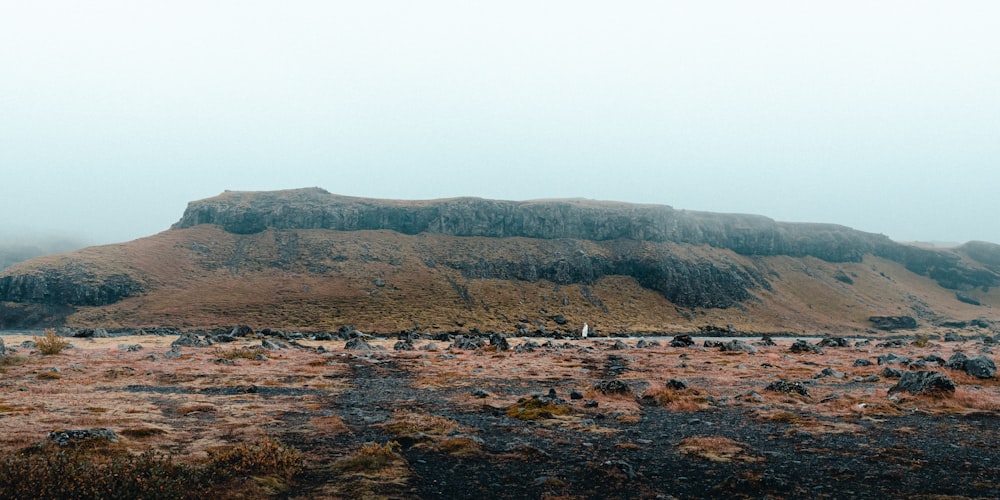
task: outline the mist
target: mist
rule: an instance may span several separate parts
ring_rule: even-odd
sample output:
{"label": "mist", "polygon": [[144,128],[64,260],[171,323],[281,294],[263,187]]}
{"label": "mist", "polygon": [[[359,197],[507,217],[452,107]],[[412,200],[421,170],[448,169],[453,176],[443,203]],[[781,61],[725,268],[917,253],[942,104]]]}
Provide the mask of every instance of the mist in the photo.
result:
{"label": "mist", "polygon": [[263,190],[318,186],[338,194],[383,198],[426,199],[461,196],[509,199],[576,197],[669,205],[681,209],[759,214],[783,221],[836,223],[906,241],[1000,241],[994,201],[1000,186],[1000,36],[994,25],[1000,9],[996,2],[696,2],[508,2],[482,5],[463,2],[297,2],[286,4],[241,1],[145,3],[102,1],[6,2],[0,12],[0,157],[2,222],[96,244],[126,241],[167,230],[189,202],[230,190]]}

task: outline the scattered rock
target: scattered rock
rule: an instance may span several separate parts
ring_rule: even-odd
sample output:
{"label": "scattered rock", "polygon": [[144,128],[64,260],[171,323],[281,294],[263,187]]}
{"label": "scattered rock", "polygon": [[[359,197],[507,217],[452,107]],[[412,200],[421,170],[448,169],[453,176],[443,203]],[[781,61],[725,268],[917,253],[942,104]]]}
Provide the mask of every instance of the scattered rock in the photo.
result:
{"label": "scattered rock", "polygon": [[751,354],[755,354],[757,352],[757,348],[745,342],[733,339],[732,341],[723,343],[720,348],[720,351],[725,352],[743,352]]}
{"label": "scattered rock", "polygon": [[606,380],[600,381],[594,384],[593,388],[604,394],[629,394],[633,391],[628,385],[620,380],[615,379],[613,380]]}
{"label": "scattered rock", "polygon": [[212,345],[212,343],[206,339],[199,338],[197,334],[190,332],[183,332],[170,346],[199,347],[206,347]]}
{"label": "scattered rock", "polygon": [[497,351],[501,352],[510,350],[510,346],[505,335],[498,333],[492,333],[489,337],[489,341],[490,345],[495,347]]}
{"label": "scattered rock", "polygon": [[691,336],[685,334],[676,336],[671,340],[670,345],[672,347],[688,347],[694,345],[695,343]]}
{"label": "scattered rock", "polygon": [[792,394],[793,393],[808,397],[809,395],[808,391],[802,382],[797,381],[793,382],[784,379],[780,379],[767,385],[764,390],[775,392]]}
{"label": "scattered rock", "polygon": [[763,335],[760,341],[756,342],[755,344],[759,346],[775,346],[776,344],[773,340],[771,336],[767,335]]}
{"label": "scattered rock", "polygon": [[587,408],[596,408],[600,405],[599,404],[596,400],[589,400],[585,402],[584,407]]}
{"label": "scattered rock", "polygon": [[143,345],[136,343],[138,344],[133,344],[129,345],[125,344],[120,344],[117,346],[118,350],[126,352],[135,352],[139,351],[143,349]]}
{"label": "scattered rock", "polygon": [[284,349],[288,347],[279,342],[275,341],[265,338],[261,339],[261,347],[266,350],[275,350]]}
{"label": "scattered rock", "polygon": [[637,475],[633,466],[627,462],[623,460],[610,460],[603,463],[604,468],[616,468],[622,473],[629,479],[634,479]]}
{"label": "scattered rock", "polygon": [[876,347],[883,348],[899,348],[904,347],[907,345],[905,340],[901,339],[894,339],[887,341],[876,344]]}
{"label": "scattered rock", "polygon": [[231,330],[230,335],[236,337],[245,337],[251,335],[253,335],[254,331],[251,327],[245,325],[241,325],[235,327]]}
{"label": "scattered rock", "polygon": [[682,390],[688,388],[687,382],[681,379],[671,379],[665,382],[665,387],[676,390]]}
{"label": "scattered rock", "polygon": [[852,366],[857,367],[867,366],[871,366],[873,364],[870,360],[864,359],[857,359],[853,362]]}
{"label": "scattered rock", "polygon": [[569,395],[571,400],[578,400],[583,399],[584,395],[583,394],[576,390],[572,390]]}
{"label": "scattered rock", "polygon": [[890,395],[901,392],[908,392],[914,394],[949,395],[955,392],[955,386],[953,382],[941,373],[936,371],[921,370],[919,371],[911,371],[905,372],[895,386],[889,389],[888,393]]}
{"label": "scattered rock", "polygon": [[632,348],[620,340],[616,339],[614,343],[610,348],[612,350],[626,350]]}
{"label": "scattered rock", "polygon": [[375,350],[369,343],[359,336],[350,339],[347,341],[344,348],[347,350],[370,351]]}
{"label": "scattered rock", "polygon": [[959,342],[965,340],[954,331],[947,331],[944,336],[944,342]]}
{"label": "scattered rock", "polygon": [[471,393],[472,396],[478,398],[486,398],[490,396],[488,392],[481,388],[475,388]]}
{"label": "scattered rock", "polygon": [[419,347],[420,350],[431,351],[435,351],[438,349],[437,345],[433,342],[427,342],[427,343]]}
{"label": "scattered rock", "polygon": [[842,372],[840,372],[829,367],[823,369],[823,370],[813,378],[825,378],[829,377],[836,378],[841,379],[839,378],[844,378],[847,376]]}
{"label": "scattered rock", "polygon": [[900,378],[903,373],[901,370],[886,366],[882,372],[882,376],[886,378]]}
{"label": "scattered rock", "polygon": [[877,364],[880,366],[884,365],[895,364],[906,365],[911,363],[911,358],[903,356],[899,356],[893,353],[889,353],[877,357]]}
{"label": "scattered rock", "polygon": [[0,358],[4,358],[7,354],[7,350],[2,338],[0,338]]}
{"label": "scattered rock", "polygon": [[67,446],[76,442],[93,439],[102,439],[111,442],[119,442],[119,438],[113,430],[104,428],[99,429],[77,430],[60,430],[52,431],[47,434],[47,439],[54,442],[60,446]]}
{"label": "scattered rock", "polygon": [[468,337],[461,335],[457,335],[453,343],[449,348],[468,350],[475,350],[484,347],[486,344],[485,340],[479,337]]}
{"label": "scattered rock", "polygon": [[167,359],[178,359],[184,356],[181,350],[181,346],[173,345],[171,349],[162,356]]}
{"label": "scattered rock", "polygon": [[848,341],[844,338],[840,337],[827,337],[820,340],[816,345],[823,347],[849,347],[850,345]]}
{"label": "scattered rock", "polygon": [[608,375],[612,377],[616,377],[624,373],[628,370],[627,361],[619,355],[608,355],[605,361],[605,369]]}
{"label": "scattered rock", "polygon": [[948,359],[944,366],[947,368],[955,370],[965,370],[965,362],[969,359],[965,354],[960,352],[956,352]]}
{"label": "scattered rock", "polygon": [[922,360],[926,363],[930,365],[943,366],[947,363],[945,360],[939,356],[933,354],[922,357]]}
{"label": "scattered rock", "polygon": [[809,342],[800,339],[795,341],[790,348],[791,352],[796,353],[801,353],[806,352],[818,354],[823,354],[823,350],[820,346],[811,344]]}
{"label": "scattered rock", "polygon": [[409,341],[398,341],[394,344],[393,349],[397,351],[403,351],[414,350],[415,348],[414,344]]}
{"label": "scattered rock", "polygon": [[986,379],[995,377],[996,373],[996,366],[992,359],[985,356],[980,355],[966,359],[964,366],[964,371],[970,375],[980,378]]}
{"label": "scattered rock", "polygon": [[916,321],[913,317],[907,316],[870,316],[869,320],[875,328],[886,331],[891,331],[901,329],[914,329],[918,326]]}

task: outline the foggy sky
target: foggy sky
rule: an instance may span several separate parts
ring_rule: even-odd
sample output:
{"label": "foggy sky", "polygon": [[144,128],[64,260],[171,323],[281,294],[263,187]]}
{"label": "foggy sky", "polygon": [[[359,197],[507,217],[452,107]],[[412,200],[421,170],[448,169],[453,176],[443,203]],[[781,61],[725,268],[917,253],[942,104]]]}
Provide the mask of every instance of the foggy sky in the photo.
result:
{"label": "foggy sky", "polygon": [[19,227],[107,244],[159,233],[180,218],[187,202],[230,190],[264,190],[316,186],[344,195],[414,199],[471,196],[514,200],[571,197],[665,204],[680,209],[761,214],[778,220],[837,223],[907,241],[1000,241],[1000,226],[995,219],[1000,178],[1000,3],[989,1],[526,2],[108,1],[0,1],[0,231]]}

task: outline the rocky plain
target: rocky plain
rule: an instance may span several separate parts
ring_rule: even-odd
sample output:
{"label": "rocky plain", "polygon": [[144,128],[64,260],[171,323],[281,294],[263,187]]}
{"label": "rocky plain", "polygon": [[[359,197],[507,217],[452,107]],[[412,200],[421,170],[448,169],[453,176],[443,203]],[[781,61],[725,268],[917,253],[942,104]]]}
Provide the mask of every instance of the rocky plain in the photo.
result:
{"label": "rocky plain", "polygon": [[[348,327],[322,335],[241,328],[211,333],[155,331],[145,335],[110,336],[98,330],[63,331],[64,349],[43,355],[44,336],[5,336],[0,383],[0,497],[103,498],[101,474],[124,473],[157,485],[158,491],[132,484],[134,497],[327,498],[993,498],[1000,496],[1000,389],[993,357],[998,335],[982,331],[890,338],[693,338],[687,335],[651,338],[529,338],[501,335],[407,334],[388,338],[368,335]],[[111,462],[152,453],[159,459],[120,470]],[[65,455],[90,464],[85,471],[54,458]]]}
{"label": "rocky plain", "polygon": [[0,498],[789,498],[1000,498],[1000,386],[994,369],[1000,325],[1000,245],[974,241],[952,248],[929,248],[835,225],[785,223],[751,215],[692,212],[664,206],[582,200],[502,201],[473,198],[415,201],[356,199],[312,188],[273,192],[231,192],[192,202],[173,228],[135,241],[34,258],[0,269]]}

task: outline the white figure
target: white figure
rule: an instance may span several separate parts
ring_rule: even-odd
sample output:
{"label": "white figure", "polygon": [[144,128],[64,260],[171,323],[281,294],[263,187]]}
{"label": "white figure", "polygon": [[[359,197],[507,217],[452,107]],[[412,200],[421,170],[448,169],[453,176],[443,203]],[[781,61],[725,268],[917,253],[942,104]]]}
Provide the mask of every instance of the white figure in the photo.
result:
{"label": "white figure", "polygon": [[582,338],[587,338],[589,328],[587,323],[584,323],[583,327],[581,332]]}

